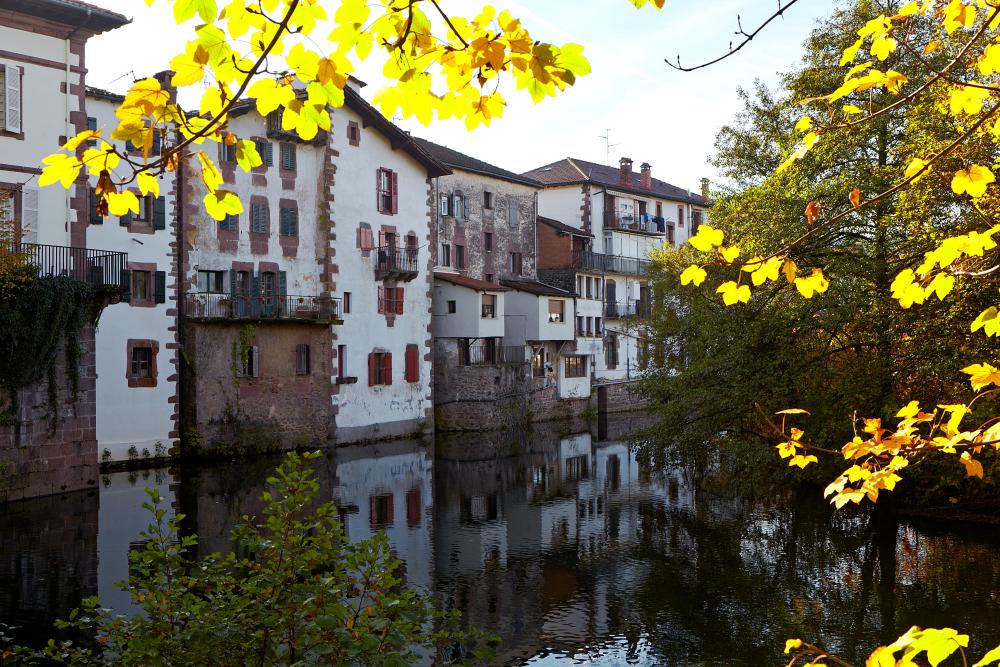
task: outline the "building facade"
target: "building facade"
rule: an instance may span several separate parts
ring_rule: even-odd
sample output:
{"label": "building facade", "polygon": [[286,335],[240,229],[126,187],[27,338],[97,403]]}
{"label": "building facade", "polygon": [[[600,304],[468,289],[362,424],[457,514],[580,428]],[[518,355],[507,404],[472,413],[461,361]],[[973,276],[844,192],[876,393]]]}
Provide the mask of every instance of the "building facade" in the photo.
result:
{"label": "building facade", "polygon": [[539,196],[539,249],[538,268],[540,279],[576,293],[576,351],[587,368],[587,375],[604,382],[632,380],[647,367],[651,345],[642,319],[649,314],[653,298],[646,277],[650,255],[656,249],[683,244],[705,219],[708,203],[706,192],[695,194],[652,177],[652,167],[645,162],[636,174],[631,158],[621,158],[618,169],[573,158],[567,158],[523,174],[544,184]]}

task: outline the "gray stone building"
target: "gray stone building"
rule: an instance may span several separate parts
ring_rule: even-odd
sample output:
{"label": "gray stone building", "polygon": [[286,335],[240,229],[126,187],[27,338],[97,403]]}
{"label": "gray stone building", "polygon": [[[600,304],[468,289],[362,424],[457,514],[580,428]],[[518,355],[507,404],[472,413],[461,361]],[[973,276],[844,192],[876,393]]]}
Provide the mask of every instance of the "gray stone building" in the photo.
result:
{"label": "gray stone building", "polygon": [[575,301],[573,292],[537,281],[537,223],[539,183],[430,141],[416,139],[419,146],[453,172],[433,179],[433,216],[434,280],[432,298],[432,330],[434,338],[434,394],[436,427],[440,430],[484,430],[513,423],[563,416],[584,409],[590,397],[589,376],[578,377],[562,372],[561,354],[574,345]]}

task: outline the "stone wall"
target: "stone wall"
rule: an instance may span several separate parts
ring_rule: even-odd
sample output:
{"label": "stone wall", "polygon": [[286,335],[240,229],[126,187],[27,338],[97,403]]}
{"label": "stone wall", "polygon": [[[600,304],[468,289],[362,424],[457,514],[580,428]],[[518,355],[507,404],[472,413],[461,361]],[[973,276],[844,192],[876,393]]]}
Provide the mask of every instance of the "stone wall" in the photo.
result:
{"label": "stone wall", "polygon": [[55,360],[57,395],[54,414],[49,405],[48,383],[46,379],[19,391],[19,425],[0,425],[0,502],[63,493],[96,487],[98,473],[95,398],[96,377],[93,327],[87,327],[80,332],[79,390],[75,402],[72,395],[71,382],[64,365],[65,354],[60,349]]}
{"label": "stone wall", "polygon": [[647,408],[648,403],[639,392],[637,381],[618,382],[595,386],[595,400],[599,396],[601,391],[606,392],[607,403],[604,409],[607,413],[628,412],[643,410]]}
{"label": "stone wall", "polygon": [[[249,328],[237,323],[188,323],[186,352],[190,370],[186,378],[188,403],[197,437],[188,437],[189,454],[227,454],[227,448],[243,451],[287,449],[325,444],[330,435],[332,422],[330,399],[331,359],[327,327],[314,324],[287,322],[261,322]],[[257,377],[242,377],[234,371],[238,362],[241,331],[258,350],[259,369]],[[310,345],[310,373],[305,375],[296,374],[296,347],[300,344]]]}

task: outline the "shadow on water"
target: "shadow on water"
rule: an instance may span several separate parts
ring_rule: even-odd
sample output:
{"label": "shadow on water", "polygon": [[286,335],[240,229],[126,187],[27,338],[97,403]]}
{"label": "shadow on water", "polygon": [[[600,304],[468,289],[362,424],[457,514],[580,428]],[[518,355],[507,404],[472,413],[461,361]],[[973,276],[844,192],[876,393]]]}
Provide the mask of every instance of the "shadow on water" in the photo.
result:
{"label": "shadow on water", "polygon": [[[890,513],[832,512],[816,494],[765,499],[712,495],[698,489],[682,470],[652,474],[637,463],[629,447],[629,434],[649,421],[635,416],[613,416],[600,426],[601,439],[584,425],[546,424],[529,432],[439,435],[435,442],[401,441],[332,450],[318,462],[323,497],[335,499],[349,538],[356,541],[383,529],[405,564],[407,582],[431,592],[441,607],[461,609],[470,623],[501,636],[500,663],[541,665],[584,661],[595,664],[778,665],[786,637],[809,637],[858,664],[875,644],[891,640],[912,624],[952,626],[972,634],[975,654],[1000,635],[1000,537],[996,528],[957,528],[941,524],[901,522]],[[80,494],[6,505],[0,519],[0,623],[23,626],[19,638],[40,640],[50,619],[64,614],[85,595],[99,593],[106,604],[127,613],[127,600],[111,584],[127,575],[127,550],[136,547],[145,521],[143,487],[156,485],[188,519],[185,528],[199,532],[202,553],[227,549],[230,525],[261,507],[258,499],[278,459],[152,473],[146,476],[107,475],[99,496]]]}

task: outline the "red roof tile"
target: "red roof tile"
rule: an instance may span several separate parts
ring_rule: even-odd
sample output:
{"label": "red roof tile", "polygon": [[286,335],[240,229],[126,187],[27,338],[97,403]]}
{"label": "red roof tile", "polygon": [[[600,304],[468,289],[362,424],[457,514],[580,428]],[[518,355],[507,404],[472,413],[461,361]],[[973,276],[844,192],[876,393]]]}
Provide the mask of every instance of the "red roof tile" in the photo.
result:
{"label": "red roof tile", "polygon": [[480,291],[510,291],[498,283],[492,283],[482,280],[476,279],[459,274],[439,272],[434,272],[434,280],[442,280],[460,286],[469,288]]}

